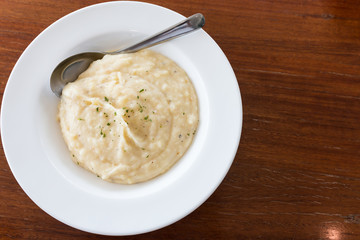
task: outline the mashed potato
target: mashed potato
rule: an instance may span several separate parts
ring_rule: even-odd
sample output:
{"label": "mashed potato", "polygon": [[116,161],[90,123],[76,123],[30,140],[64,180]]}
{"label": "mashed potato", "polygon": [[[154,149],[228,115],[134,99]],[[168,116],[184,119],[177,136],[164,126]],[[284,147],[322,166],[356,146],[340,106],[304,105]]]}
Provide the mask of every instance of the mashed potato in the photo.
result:
{"label": "mashed potato", "polygon": [[107,181],[125,184],[131,184],[149,180],[165,172],[182,157],[190,145],[196,132],[199,119],[197,97],[192,84],[184,70],[179,67],[176,63],[162,55],[149,50],[144,50],[133,54],[106,55],[103,59],[93,62],[90,66],[75,82],[67,84],[63,90],[59,108],[58,117],[64,139],[71,153],[72,158],[75,163],[88,170]]}

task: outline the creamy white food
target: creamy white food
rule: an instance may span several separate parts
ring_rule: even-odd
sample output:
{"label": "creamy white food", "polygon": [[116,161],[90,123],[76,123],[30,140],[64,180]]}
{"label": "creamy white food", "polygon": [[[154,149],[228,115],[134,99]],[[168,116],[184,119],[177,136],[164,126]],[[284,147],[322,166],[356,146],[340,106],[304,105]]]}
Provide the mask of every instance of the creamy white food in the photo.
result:
{"label": "creamy white food", "polygon": [[199,119],[197,97],[193,86],[185,71],[174,62],[161,54],[148,50],[144,50],[133,54],[106,55],[103,59],[93,62],[90,66],[75,82],[67,84],[63,90],[59,107],[58,118],[64,139],[71,153],[72,158],[75,163],[88,170],[107,181],[125,184],[131,184],[149,180],[165,172],[179,160],[190,146],[195,135]]}

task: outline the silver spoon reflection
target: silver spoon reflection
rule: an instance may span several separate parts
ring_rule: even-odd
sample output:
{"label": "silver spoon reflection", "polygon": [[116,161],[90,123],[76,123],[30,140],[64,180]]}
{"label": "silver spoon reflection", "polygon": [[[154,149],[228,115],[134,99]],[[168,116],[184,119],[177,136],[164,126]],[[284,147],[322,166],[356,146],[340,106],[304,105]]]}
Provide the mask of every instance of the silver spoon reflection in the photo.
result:
{"label": "silver spoon reflection", "polygon": [[205,19],[203,15],[198,13],[191,16],[183,21],[152,36],[140,42],[125,48],[112,52],[87,52],[74,55],[62,61],[54,70],[51,76],[50,83],[51,90],[55,93],[56,96],[60,97],[62,93],[63,88],[67,83],[75,81],[81,73],[85,71],[93,61],[100,59],[106,54],[113,54],[130,53],[138,51],[177,37],[201,28],[205,25]]}

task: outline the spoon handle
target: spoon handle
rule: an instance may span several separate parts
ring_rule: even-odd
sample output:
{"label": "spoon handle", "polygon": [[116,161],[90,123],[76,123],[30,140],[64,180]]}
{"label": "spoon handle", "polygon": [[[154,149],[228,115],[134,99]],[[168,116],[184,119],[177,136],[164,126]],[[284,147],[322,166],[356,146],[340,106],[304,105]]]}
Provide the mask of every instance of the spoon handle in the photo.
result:
{"label": "spoon handle", "polygon": [[158,33],[142,41],[124,49],[121,49],[107,54],[131,53],[138,51],[152,46],[157,44],[191,32],[204,26],[205,22],[205,18],[200,12],[189,17],[183,21]]}

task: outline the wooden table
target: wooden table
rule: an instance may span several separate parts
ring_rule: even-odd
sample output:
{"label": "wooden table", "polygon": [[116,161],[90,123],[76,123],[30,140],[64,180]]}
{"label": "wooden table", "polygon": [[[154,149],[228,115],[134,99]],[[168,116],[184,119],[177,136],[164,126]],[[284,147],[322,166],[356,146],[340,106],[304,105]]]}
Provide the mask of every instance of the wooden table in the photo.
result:
{"label": "wooden table", "polygon": [[[349,239],[360,239],[360,5],[358,1],[310,0],[286,0],[278,1],[246,0],[227,1],[207,0],[177,1],[154,0],[153,3],[169,8],[187,16],[200,11],[207,17],[205,29],[225,52],[236,74],[243,99],[244,116],[242,137],[234,163],[224,181],[212,196],[198,209],[180,221],[161,230],[125,239]],[[57,19],[73,11],[99,1],[0,0],[0,92],[3,94],[8,77],[16,61],[27,46],[40,32]],[[69,227],[47,215],[30,200],[16,182],[1,150],[0,163],[0,239],[108,239],[104,237],[86,233]]]}

